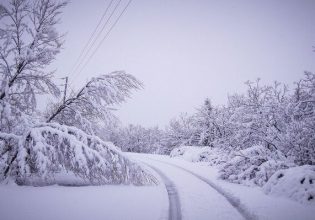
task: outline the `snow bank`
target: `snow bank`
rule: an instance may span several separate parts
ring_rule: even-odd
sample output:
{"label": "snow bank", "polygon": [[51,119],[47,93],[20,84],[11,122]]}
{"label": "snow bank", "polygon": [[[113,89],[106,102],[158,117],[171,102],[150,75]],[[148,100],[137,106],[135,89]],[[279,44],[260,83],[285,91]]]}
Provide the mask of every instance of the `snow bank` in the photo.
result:
{"label": "snow bank", "polygon": [[210,165],[218,165],[224,163],[227,159],[228,158],[227,154],[223,152],[216,148],[205,147],[195,146],[181,146],[172,150],[170,154],[170,157],[179,157],[184,159],[190,162],[209,162]]}
{"label": "snow bank", "polygon": [[235,152],[234,152],[229,161],[220,168],[220,178],[230,181],[230,182],[248,185],[254,185],[263,186],[274,173],[278,170],[287,168],[290,166],[281,153],[277,151],[271,151],[265,147],[261,146],[254,146],[249,148]]}
{"label": "snow bank", "polygon": [[156,182],[155,178],[148,172],[138,164],[130,160],[116,147],[112,144],[103,141],[95,136],[88,135],[82,131],[74,127],[64,126],[57,124],[50,123],[39,125],[33,128],[22,137],[20,141],[13,161],[10,165],[10,171],[7,176],[14,178],[17,183],[21,185],[43,185],[52,184],[83,185],[120,184],[148,185]]}
{"label": "snow bank", "polygon": [[297,201],[301,203],[307,203],[315,205],[315,166],[307,165],[298,167],[294,167],[284,170],[280,170],[273,174],[267,183],[263,186],[264,193],[277,196],[287,197]]}

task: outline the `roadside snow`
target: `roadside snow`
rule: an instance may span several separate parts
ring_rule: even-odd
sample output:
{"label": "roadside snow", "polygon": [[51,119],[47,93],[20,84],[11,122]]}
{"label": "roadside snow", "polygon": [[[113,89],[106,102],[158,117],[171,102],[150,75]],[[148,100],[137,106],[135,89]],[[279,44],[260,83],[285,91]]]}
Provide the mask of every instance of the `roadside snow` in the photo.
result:
{"label": "roadside snow", "polygon": [[158,220],[167,219],[166,214],[168,207],[168,198],[163,185],[155,186],[143,186],[139,187],[130,185],[116,185],[96,186],[74,187],[65,187],[56,185],[43,187],[0,185],[0,220],[81,220],[85,220],[89,219],[94,220],[148,220],[146,219]]}

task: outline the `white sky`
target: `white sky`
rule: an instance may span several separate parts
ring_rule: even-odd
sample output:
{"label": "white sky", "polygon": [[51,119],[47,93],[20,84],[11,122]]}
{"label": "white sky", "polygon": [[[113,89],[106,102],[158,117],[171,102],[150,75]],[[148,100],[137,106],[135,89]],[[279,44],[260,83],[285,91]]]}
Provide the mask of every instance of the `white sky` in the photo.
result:
{"label": "white sky", "polygon": [[[134,0],[123,17],[91,61],[80,75],[72,74],[69,80],[78,88],[90,77],[117,70],[123,70],[135,76],[144,83],[145,89],[136,92],[128,102],[122,105],[117,113],[124,124],[133,123],[148,126],[159,125],[163,127],[172,118],[183,112],[192,113],[203,101],[207,97],[211,98],[214,104],[224,104],[227,99],[227,94],[244,91],[245,87],[243,83],[247,80],[254,80],[258,77],[262,78],[263,82],[271,82],[275,80],[290,84],[302,77],[304,70],[315,71],[315,53],[311,51],[315,42],[315,0],[308,0],[229,0]],[[65,10],[62,19],[61,30],[67,33],[64,49],[58,56],[53,66],[57,68],[58,77],[64,76],[70,72],[81,51],[109,2],[109,0],[72,0]],[[126,4],[128,0],[122,0],[122,4]]]}

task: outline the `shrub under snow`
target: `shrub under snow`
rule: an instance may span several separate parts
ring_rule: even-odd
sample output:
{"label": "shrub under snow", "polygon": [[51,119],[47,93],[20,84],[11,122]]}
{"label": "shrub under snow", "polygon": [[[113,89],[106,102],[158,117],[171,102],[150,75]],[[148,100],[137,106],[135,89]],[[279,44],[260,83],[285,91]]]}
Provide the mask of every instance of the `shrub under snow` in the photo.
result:
{"label": "shrub under snow", "polygon": [[225,165],[221,167],[220,172],[220,178],[225,179],[231,182],[237,183],[241,183],[247,185],[256,185],[263,186],[276,171],[282,169],[288,168],[288,162],[286,162],[285,158],[280,152],[276,151],[271,151],[265,147],[261,146],[254,146],[249,148],[235,152],[231,158]]}
{"label": "shrub under snow", "polygon": [[223,152],[216,148],[205,147],[191,146],[182,146],[176,148],[171,151],[170,156],[171,157],[179,157],[191,162],[209,162],[211,166],[212,165],[217,165],[223,163],[227,160],[227,154]]}
{"label": "shrub under snow", "polygon": [[270,194],[272,195],[288,197],[299,202],[304,203],[310,203],[315,204],[315,166],[307,165],[298,167],[294,167],[284,170],[280,170],[273,174],[269,180],[264,186],[263,189],[266,194]]}
{"label": "shrub under snow", "polygon": [[[104,184],[130,184],[141,185],[154,183],[155,179],[137,164],[131,161],[117,148],[110,143],[105,142],[95,136],[88,135],[82,131],[74,127],[62,126],[58,124],[50,124],[39,125],[33,128],[22,137],[21,137],[12,157],[12,150],[5,153],[0,159],[1,170],[7,172],[1,174],[6,178],[13,178],[16,183],[23,185],[42,185],[58,183],[59,184],[64,184],[64,179],[59,177],[65,176],[68,177],[75,176],[71,184],[91,184],[95,185]],[[69,180],[65,181],[69,184]],[[10,153],[11,155],[5,155]]]}
{"label": "shrub under snow", "polygon": [[205,161],[206,159],[205,155],[207,152],[209,148],[210,147],[204,147],[186,146],[182,146],[172,150],[170,153],[170,157],[180,157],[188,161],[193,162],[198,162]]}

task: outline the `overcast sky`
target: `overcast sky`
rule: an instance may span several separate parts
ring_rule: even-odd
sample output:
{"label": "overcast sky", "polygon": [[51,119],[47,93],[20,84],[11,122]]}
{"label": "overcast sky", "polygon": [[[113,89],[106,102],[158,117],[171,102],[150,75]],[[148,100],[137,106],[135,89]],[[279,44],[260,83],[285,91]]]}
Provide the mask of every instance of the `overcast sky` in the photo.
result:
{"label": "overcast sky", "polygon": [[[229,0],[133,0],[122,18],[90,62],[80,75],[70,74],[70,82],[77,88],[82,85],[90,77],[117,70],[123,70],[135,76],[144,83],[145,89],[136,92],[129,101],[119,107],[118,115],[124,124],[133,123],[148,126],[158,125],[162,127],[168,123],[170,119],[184,112],[192,113],[203,101],[207,97],[211,98],[214,104],[225,104],[227,99],[227,94],[245,91],[244,81],[249,80],[255,80],[258,76],[266,83],[276,80],[290,84],[302,77],[304,70],[315,71],[315,54],[312,50],[312,45],[315,45],[315,0],[268,0]],[[111,0],[72,0],[65,10],[62,19],[60,30],[67,32],[64,49],[58,56],[53,66],[57,68],[58,76],[64,76],[70,73],[81,51],[106,8]],[[121,7],[127,4],[128,0],[122,0]]]}

